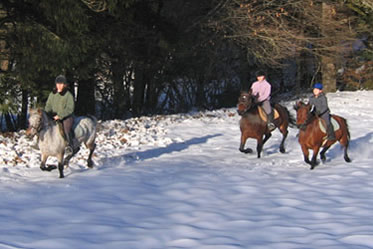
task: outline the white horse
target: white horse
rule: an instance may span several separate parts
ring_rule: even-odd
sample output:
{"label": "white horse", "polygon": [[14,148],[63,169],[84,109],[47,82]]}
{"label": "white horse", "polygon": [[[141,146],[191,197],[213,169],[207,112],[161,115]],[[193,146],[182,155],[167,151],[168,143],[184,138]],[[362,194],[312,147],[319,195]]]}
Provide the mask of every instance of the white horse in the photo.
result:
{"label": "white horse", "polygon": [[25,134],[32,137],[37,135],[38,139],[38,146],[41,152],[41,162],[40,169],[50,171],[57,168],[54,166],[46,166],[46,162],[49,156],[53,156],[57,158],[58,162],[58,169],[60,174],[60,178],[64,178],[64,165],[68,166],[69,161],[79,149],[82,142],[90,150],[87,162],[88,167],[93,168],[92,154],[96,146],[95,142],[97,121],[96,117],[90,116],[86,116],[76,117],[74,121],[73,128],[75,135],[73,143],[74,144],[73,149],[75,153],[68,156],[64,159],[65,150],[67,143],[66,139],[64,137],[63,128],[61,123],[59,124],[48,116],[45,111],[39,108],[35,109],[30,109],[29,114],[29,127]]}

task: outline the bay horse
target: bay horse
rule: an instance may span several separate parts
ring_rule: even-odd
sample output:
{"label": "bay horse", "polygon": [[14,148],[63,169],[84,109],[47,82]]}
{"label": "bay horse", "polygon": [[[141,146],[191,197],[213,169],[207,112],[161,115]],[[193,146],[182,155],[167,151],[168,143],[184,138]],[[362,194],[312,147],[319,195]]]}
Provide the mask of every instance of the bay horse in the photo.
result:
{"label": "bay horse", "polygon": [[49,156],[53,156],[57,158],[58,162],[59,177],[64,179],[64,165],[68,166],[70,160],[77,152],[82,142],[89,150],[89,155],[87,161],[88,168],[93,168],[92,154],[96,146],[95,142],[96,134],[97,119],[92,116],[87,116],[75,117],[73,127],[75,135],[74,144],[73,148],[75,153],[68,156],[64,157],[66,144],[66,140],[64,136],[62,125],[50,118],[44,110],[38,108],[29,110],[29,126],[25,134],[30,137],[37,135],[38,139],[38,144],[41,154],[41,162],[40,169],[44,171],[50,171],[57,168],[54,166],[46,166],[46,162]]}
{"label": "bay horse", "polygon": [[[242,91],[238,99],[237,113],[241,116],[240,123],[241,137],[239,150],[244,153],[253,153],[252,149],[248,148],[245,149],[245,143],[248,138],[252,138],[257,140],[257,157],[260,159],[263,146],[266,142],[272,135],[271,132],[274,130],[270,130],[267,126],[267,121],[263,119],[260,113],[260,108],[258,103],[256,103],[256,96],[252,96],[252,91],[251,89],[248,91]],[[284,144],[288,134],[288,128],[289,124],[295,124],[295,120],[290,114],[286,107],[279,104],[275,104],[272,111],[275,111],[274,123],[276,127],[275,129],[278,128],[282,134],[282,140],[279,148],[281,153],[285,153],[285,148]]]}
{"label": "bay horse", "polygon": [[[320,127],[320,121],[323,122],[323,120],[311,112],[311,105],[303,103],[302,101],[298,101],[293,108],[297,111],[296,118],[296,123],[299,129],[299,137],[298,139],[304,156],[304,160],[306,163],[311,165],[311,170],[315,168],[317,164],[317,155],[321,147],[323,148],[320,153],[320,157],[323,163],[326,159],[325,153],[337,140],[341,144],[344,149],[344,160],[347,162],[351,162],[347,152],[349,144],[350,139],[350,135],[349,130],[346,119],[337,115],[331,115],[332,119],[333,119],[338,123],[339,129],[335,131],[336,140],[327,140],[327,135],[326,130],[322,131]],[[309,150],[313,150],[313,155],[311,161],[309,159]]]}

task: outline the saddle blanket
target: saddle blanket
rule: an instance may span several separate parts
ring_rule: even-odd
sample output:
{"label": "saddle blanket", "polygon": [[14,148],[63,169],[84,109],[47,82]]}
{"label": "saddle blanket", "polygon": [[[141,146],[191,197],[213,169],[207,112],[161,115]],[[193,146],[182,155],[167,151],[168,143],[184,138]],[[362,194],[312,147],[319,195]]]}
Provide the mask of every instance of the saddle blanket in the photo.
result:
{"label": "saddle blanket", "polygon": [[[321,118],[319,118],[319,125],[320,129],[323,133],[327,133],[326,130],[326,125],[325,121]],[[340,130],[340,126],[338,122],[332,117],[331,116],[331,121],[334,131],[338,130],[339,128]]]}

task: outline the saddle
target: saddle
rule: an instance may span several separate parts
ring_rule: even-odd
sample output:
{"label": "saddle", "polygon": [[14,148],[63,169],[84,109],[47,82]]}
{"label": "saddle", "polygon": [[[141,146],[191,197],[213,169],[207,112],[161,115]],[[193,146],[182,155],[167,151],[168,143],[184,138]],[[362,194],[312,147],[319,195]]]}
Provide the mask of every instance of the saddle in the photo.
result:
{"label": "saddle", "polygon": [[[59,131],[61,135],[64,139],[66,142],[67,144],[68,142],[68,138],[66,137],[70,135],[68,134],[66,134],[64,130],[63,123],[61,122],[57,122],[57,123],[59,130]],[[74,148],[75,146],[76,133],[75,128],[76,128],[75,121],[75,117],[74,120],[73,126],[70,131],[71,135],[71,137],[73,140]]]}
{"label": "saddle", "polygon": [[[326,128],[327,128],[326,125],[325,119],[324,121],[322,118],[319,118],[319,125],[320,129],[323,133],[327,133]],[[333,127],[333,130],[336,131],[341,128],[340,127],[340,126],[338,122],[332,117],[331,118],[331,123]]]}
{"label": "saddle", "polygon": [[[258,106],[259,114],[260,118],[265,122],[267,122],[267,115],[263,108],[260,106]],[[274,111],[274,119],[275,121],[278,117],[279,119],[279,114],[277,110],[273,107],[272,106],[272,110]]]}

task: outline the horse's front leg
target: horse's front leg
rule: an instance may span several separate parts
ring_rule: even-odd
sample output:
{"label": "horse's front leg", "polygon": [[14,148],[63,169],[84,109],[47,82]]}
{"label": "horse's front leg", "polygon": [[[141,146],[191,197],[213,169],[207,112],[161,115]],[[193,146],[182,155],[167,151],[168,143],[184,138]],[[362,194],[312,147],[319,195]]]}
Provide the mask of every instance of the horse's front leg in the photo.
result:
{"label": "horse's front leg", "polygon": [[41,155],[41,160],[40,169],[43,171],[48,171],[48,168],[46,167],[46,163],[48,156],[47,156],[44,154]]}
{"label": "horse's front leg", "polygon": [[311,161],[311,168],[309,169],[313,170],[316,167],[318,163],[317,162],[317,156],[320,148],[319,146],[315,146],[313,149],[313,155]]}
{"label": "horse's front leg", "polygon": [[272,135],[270,132],[268,133],[266,133],[264,139],[262,143],[262,145],[264,145]]}
{"label": "horse's front leg", "polygon": [[61,154],[57,156],[58,162],[58,166],[59,174],[60,174],[59,178],[64,178],[64,163],[63,156],[64,158],[64,153],[61,153]]}
{"label": "horse's front leg", "polygon": [[249,148],[245,149],[244,147],[247,139],[247,135],[246,137],[242,132],[241,135],[241,140],[239,150],[240,151],[244,153],[251,153],[253,152],[252,149]]}
{"label": "horse's front leg", "polygon": [[308,148],[304,145],[301,145],[302,153],[303,151],[304,160],[307,164],[311,164],[311,161],[309,159],[309,152]]}

